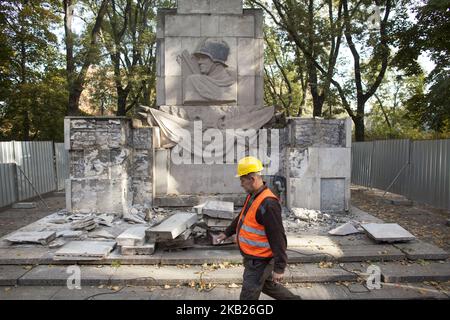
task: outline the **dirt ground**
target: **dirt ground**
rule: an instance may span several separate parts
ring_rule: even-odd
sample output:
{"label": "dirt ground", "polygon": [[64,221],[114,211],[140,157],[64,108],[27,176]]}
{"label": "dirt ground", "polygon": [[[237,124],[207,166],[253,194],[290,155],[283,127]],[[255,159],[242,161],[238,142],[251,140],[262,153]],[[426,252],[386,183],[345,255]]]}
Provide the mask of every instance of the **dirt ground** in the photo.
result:
{"label": "dirt ground", "polygon": [[25,201],[23,202],[35,202],[38,207],[31,209],[12,209],[11,207],[7,207],[0,209],[0,237],[1,237],[45,217],[50,214],[65,208],[65,193],[52,193],[43,196],[44,200],[49,208],[38,198]]}
{"label": "dirt ground", "polygon": [[[353,186],[351,192],[351,203],[355,206],[383,220],[387,223],[397,223],[406,229],[418,238],[427,242],[433,243],[447,251],[450,251],[450,226],[446,225],[447,219],[450,219],[450,212],[445,210],[435,208],[424,204],[410,203],[403,197],[398,195],[387,193],[383,199],[383,191],[376,189],[369,189],[361,187]],[[395,204],[389,203],[389,200],[396,200],[401,203]]]}

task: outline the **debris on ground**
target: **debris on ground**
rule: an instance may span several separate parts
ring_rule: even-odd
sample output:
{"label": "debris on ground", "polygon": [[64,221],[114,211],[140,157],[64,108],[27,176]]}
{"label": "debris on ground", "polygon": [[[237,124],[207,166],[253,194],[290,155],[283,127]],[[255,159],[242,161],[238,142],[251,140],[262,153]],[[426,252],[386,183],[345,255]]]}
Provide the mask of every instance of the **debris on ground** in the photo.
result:
{"label": "debris on ground", "polygon": [[98,226],[94,218],[96,218],[91,214],[87,215],[81,214],[76,214],[69,217],[69,220],[72,220],[71,227],[72,230],[81,230],[90,231],[94,229]]}
{"label": "debris on ground", "polygon": [[124,212],[123,216],[123,220],[130,223],[140,224],[144,224],[147,222],[145,221],[146,213],[145,214],[144,210],[139,210],[138,208],[134,207],[130,208],[128,209],[130,210]]}
{"label": "debris on ground", "polygon": [[7,241],[13,244],[33,243],[37,244],[46,245],[52,241],[56,238],[56,232],[47,231],[37,232],[26,232],[18,231],[4,238]]}
{"label": "debris on ground", "polygon": [[117,242],[113,241],[71,241],[64,245],[62,248],[55,252],[53,259],[56,260],[65,260],[63,261],[72,260],[101,260],[107,257],[107,256],[114,248]]}
{"label": "debris on ground", "polygon": [[233,202],[229,202],[213,200],[209,200],[204,203],[196,207],[201,207],[201,213],[202,221],[206,224],[207,230],[212,231],[224,231],[231,223],[237,215],[234,210],[234,206]]}
{"label": "debris on ground", "polygon": [[188,229],[197,222],[198,218],[196,214],[188,213],[177,213],[172,215],[157,225],[150,228],[147,231],[149,238],[153,238],[156,240],[172,240],[176,238]]}
{"label": "debris on ground", "polygon": [[52,249],[61,247],[66,244],[66,241],[62,239],[58,238],[49,243],[48,247]]}
{"label": "debris on ground", "polygon": [[283,207],[283,213],[282,211],[284,229],[289,233],[302,233],[307,232],[313,234],[325,234],[329,231],[338,227],[354,219],[354,215],[350,212],[334,213],[333,214],[325,212],[303,208],[291,208],[291,210]]}
{"label": "debris on ground", "polygon": [[353,234],[362,233],[363,231],[358,222],[354,221],[350,221],[340,226],[329,231],[328,233],[332,235],[340,236],[344,236]]}
{"label": "debris on ground", "polygon": [[155,226],[147,229],[145,233],[147,243],[153,243],[163,250],[175,249],[179,249],[193,247],[195,243],[193,229],[196,228],[197,232],[194,234],[196,235],[199,229],[196,225],[198,218],[196,214],[188,213],[176,213],[165,219]]}
{"label": "debris on ground", "polygon": [[37,207],[36,203],[34,202],[16,202],[18,203],[14,203],[12,206],[13,209],[32,209]]}
{"label": "debris on ground", "polygon": [[126,246],[130,247],[137,246],[143,246],[145,241],[145,233],[148,227],[148,226],[144,225],[142,226],[137,226],[129,228],[119,235],[116,239],[118,245],[121,246]]}
{"label": "debris on ground", "polygon": [[391,243],[396,242],[404,242],[414,240],[415,236],[396,223],[370,223],[366,224],[362,224],[361,227],[365,230],[369,237],[373,238],[376,242],[387,242]]}
{"label": "debris on ground", "polygon": [[86,232],[79,230],[61,230],[56,232],[56,237],[58,238],[60,237],[65,238],[69,238],[76,239],[86,234]]}
{"label": "debris on ground", "polygon": [[112,234],[105,230],[97,230],[99,231],[95,231],[89,234],[89,238],[98,239],[116,239],[116,237]]}

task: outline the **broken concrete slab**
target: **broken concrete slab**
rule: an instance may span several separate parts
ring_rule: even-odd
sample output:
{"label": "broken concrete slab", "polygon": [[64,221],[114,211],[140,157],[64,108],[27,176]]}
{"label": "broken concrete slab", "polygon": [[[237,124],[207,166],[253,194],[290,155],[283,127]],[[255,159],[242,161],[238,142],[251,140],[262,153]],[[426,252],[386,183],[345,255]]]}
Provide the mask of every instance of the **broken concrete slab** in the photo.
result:
{"label": "broken concrete slab", "polygon": [[367,233],[373,239],[378,242],[391,242],[389,243],[398,242],[402,242],[414,240],[415,236],[396,223],[369,223],[367,224],[362,224],[361,226]]}
{"label": "broken concrete slab", "polygon": [[198,218],[196,214],[188,213],[178,213],[169,217],[156,226],[149,228],[147,232],[150,237],[153,232],[157,238],[162,239],[174,239],[184,232],[194,224],[197,222]]}
{"label": "broken concrete slab", "polygon": [[151,255],[154,253],[155,249],[155,243],[148,243],[141,246],[122,246],[120,247],[120,251],[122,255]]}
{"label": "broken concrete slab", "polygon": [[164,250],[172,250],[179,249],[190,248],[194,247],[195,243],[195,241],[192,237],[187,239],[176,239],[168,241],[158,243],[157,245],[159,249]]}
{"label": "broken concrete slab", "polygon": [[5,237],[4,240],[14,244],[27,243],[35,243],[45,245],[52,241],[56,238],[56,232],[52,231],[32,232],[23,232],[19,231]]}
{"label": "broken concrete slab", "polygon": [[203,219],[209,228],[210,227],[215,228],[213,227],[220,228],[225,228],[229,226],[233,220],[214,218],[210,218],[206,216],[204,216]]}
{"label": "broken concrete slab", "polygon": [[48,247],[52,249],[62,247],[66,242],[65,240],[59,239],[58,238],[49,243]]}
{"label": "broken concrete slab", "polygon": [[59,237],[66,238],[78,238],[82,236],[86,232],[79,230],[62,230],[56,232],[56,237],[59,238]]}
{"label": "broken concrete slab", "polygon": [[95,229],[97,227],[97,223],[95,221],[93,216],[89,216],[83,219],[78,219],[71,223],[71,229],[74,230],[85,230],[87,231]]}
{"label": "broken concrete slab", "polygon": [[89,238],[104,239],[116,239],[116,237],[107,231],[105,230],[99,230],[94,232],[93,232],[89,234]]}
{"label": "broken concrete slab", "polygon": [[347,235],[360,233],[363,232],[359,230],[355,227],[354,222],[352,222],[350,221],[329,231],[328,233],[331,235],[341,236],[345,236]]}
{"label": "broken concrete slab", "polygon": [[62,248],[55,252],[54,260],[96,260],[105,258],[114,248],[117,242],[114,241],[71,241]]}
{"label": "broken concrete slab", "polygon": [[96,222],[100,225],[102,225],[110,227],[112,226],[112,222],[114,221],[115,217],[114,215],[104,214],[100,215],[98,215],[95,219]]}
{"label": "broken concrete slab", "polygon": [[208,200],[204,205],[202,208],[202,214],[208,216],[212,218],[231,219],[231,220],[235,218],[234,208],[234,204],[235,203],[231,202],[212,200]]}
{"label": "broken concrete slab", "polygon": [[135,226],[130,228],[126,230],[122,233],[116,238],[117,244],[120,246],[140,246],[144,245],[146,235],[146,231],[149,227],[146,225],[138,225],[140,226]]}
{"label": "broken concrete slab", "polygon": [[408,259],[415,260],[421,259],[428,260],[444,260],[450,257],[450,254],[444,250],[432,244],[420,240],[416,240],[406,243],[400,243],[393,245],[397,248],[404,252]]}
{"label": "broken concrete slab", "polygon": [[14,203],[12,206],[13,209],[32,209],[37,207],[37,206],[35,202],[21,202],[17,203]]}
{"label": "broken concrete slab", "polygon": [[381,270],[382,281],[390,283],[409,282],[438,281],[450,281],[450,266],[449,262],[440,263],[436,262],[425,262],[421,264],[416,263],[409,265],[394,264],[382,265],[380,266]]}

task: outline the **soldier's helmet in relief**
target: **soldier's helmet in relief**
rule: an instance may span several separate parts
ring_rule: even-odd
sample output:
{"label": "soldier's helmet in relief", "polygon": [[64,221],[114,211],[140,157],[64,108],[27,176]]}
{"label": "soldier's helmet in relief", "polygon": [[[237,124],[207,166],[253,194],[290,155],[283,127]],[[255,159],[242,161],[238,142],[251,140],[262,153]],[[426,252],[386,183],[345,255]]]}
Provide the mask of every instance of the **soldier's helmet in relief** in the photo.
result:
{"label": "soldier's helmet in relief", "polygon": [[228,44],[224,41],[211,39],[207,39],[202,42],[194,53],[194,55],[205,55],[215,62],[217,62],[227,66],[226,62],[230,51]]}

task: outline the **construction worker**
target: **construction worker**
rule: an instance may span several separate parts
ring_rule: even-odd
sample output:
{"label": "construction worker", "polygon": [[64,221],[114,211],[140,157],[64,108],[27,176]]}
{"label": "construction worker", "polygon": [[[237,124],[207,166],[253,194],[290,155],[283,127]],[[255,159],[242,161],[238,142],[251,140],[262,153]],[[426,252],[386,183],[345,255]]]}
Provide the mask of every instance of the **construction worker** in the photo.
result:
{"label": "construction worker", "polygon": [[286,288],[280,284],[287,264],[287,257],[286,252],[287,242],[281,215],[281,206],[278,199],[267,186],[261,175],[263,168],[261,161],[254,157],[245,157],[238,162],[237,175],[240,179],[242,188],[248,193],[244,206],[239,214],[225,231],[219,235],[218,241],[222,241],[235,234],[243,259],[244,269],[242,290],[240,296],[240,300],[258,300],[262,292],[276,299],[301,299]]}

